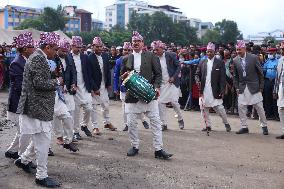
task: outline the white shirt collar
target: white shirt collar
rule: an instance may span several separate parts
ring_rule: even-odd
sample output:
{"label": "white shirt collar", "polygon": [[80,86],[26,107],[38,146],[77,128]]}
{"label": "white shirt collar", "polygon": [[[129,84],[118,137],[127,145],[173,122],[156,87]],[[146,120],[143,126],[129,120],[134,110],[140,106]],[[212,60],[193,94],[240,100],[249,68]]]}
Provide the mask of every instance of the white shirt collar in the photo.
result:
{"label": "white shirt collar", "polygon": [[141,55],[142,53],[142,49],[141,51],[137,53],[134,51],[133,50],[133,55]]}
{"label": "white shirt collar", "polygon": [[25,60],[27,63],[28,58],[27,58],[23,55],[21,55]]}
{"label": "white shirt collar", "polygon": [[46,59],[48,59],[46,53],[43,53],[45,52],[41,50],[43,49],[38,48],[38,50],[42,52]]}
{"label": "white shirt collar", "polygon": [[211,59],[207,58],[209,60],[207,61],[211,61],[214,62],[215,56]]}

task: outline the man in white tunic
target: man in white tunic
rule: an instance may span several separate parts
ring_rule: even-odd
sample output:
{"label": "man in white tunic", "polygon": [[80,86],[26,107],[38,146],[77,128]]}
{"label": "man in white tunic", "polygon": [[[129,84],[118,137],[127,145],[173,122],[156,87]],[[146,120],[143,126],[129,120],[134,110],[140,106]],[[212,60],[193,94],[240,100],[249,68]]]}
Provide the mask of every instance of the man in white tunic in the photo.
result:
{"label": "man in white tunic", "polygon": [[19,114],[16,114],[17,109],[21,93],[24,68],[24,67],[29,57],[34,51],[34,42],[32,37],[32,33],[26,32],[16,37],[14,37],[14,41],[18,52],[18,54],[12,62],[9,67],[10,88],[9,92],[8,105],[7,115],[7,119],[11,121],[16,125],[17,129],[14,139],[5,153],[5,157],[10,158],[17,159],[26,149],[30,142],[30,135],[23,135],[20,133],[19,120]]}
{"label": "man in white tunic", "polygon": [[[143,113],[150,119],[150,126],[153,130],[153,145],[155,149],[155,158],[169,159],[173,155],[168,153],[163,150],[162,133],[157,100],[153,100],[147,104],[131,95],[127,90],[125,100],[125,111],[127,114],[127,121],[129,129],[129,134],[132,147],[127,153],[127,156],[134,156],[138,154],[139,148],[139,141],[137,123],[137,119],[140,114]],[[162,77],[162,73],[160,64],[158,59],[153,53],[149,52],[143,52],[142,50],[144,45],[143,38],[136,30],[133,34],[132,40],[133,54],[129,55],[126,63],[122,65],[121,72],[121,78],[124,79],[126,78],[131,70],[134,70],[146,79],[149,83],[153,84],[157,92],[157,98],[159,95],[159,90],[161,83]]]}
{"label": "man in white tunic", "polygon": [[78,140],[82,139],[80,133],[79,135],[80,121],[80,108],[82,107],[84,112],[83,116],[83,120],[81,124],[81,130],[89,137],[93,136],[92,135],[87,126],[90,120],[90,118],[92,110],[92,105],[91,88],[90,75],[91,75],[88,63],[88,56],[84,54],[80,53],[80,51],[83,45],[82,38],[79,36],[72,36],[72,43],[71,41],[72,50],[70,54],[68,55],[68,59],[70,63],[75,65],[75,69],[77,74],[77,78],[76,93],[74,96],[75,105],[74,118],[74,138]]}
{"label": "man in white tunic", "polygon": [[219,59],[215,58],[215,46],[213,43],[209,42],[207,46],[207,59],[202,60],[199,64],[196,73],[195,79],[200,87],[200,107],[202,115],[206,124],[206,128],[201,131],[211,131],[211,121],[209,117],[209,108],[213,108],[217,114],[221,117],[224,124],[227,132],[231,132],[231,128],[228,122],[226,112],[223,105],[223,97],[225,89],[226,81],[225,68],[225,64]]}
{"label": "man in white tunic", "polygon": [[240,134],[249,133],[247,122],[247,118],[246,113],[248,105],[253,105],[257,112],[258,113],[261,127],[262,127],[263,135],[268,135],[267,121],[266,118],[263,106],[263,98],[261,92],[264,86],[264,77],[262,69],[259,60],[257,56],[250,53],[246,52],[246,46],[244,41],[240,40],[237,43],[236,48],[238,55],[234,60],[234,85],[236,89],[238,96],[238,110],[241,123],[241,129],[235,133]]}
{"label": "man in white tunic", "polygon": [[[120,73],[121,67],[123,63],[125,63],[128,57],[128,55],[132,53],[132,51],[131,42],[124,42],[123,49],[123,56],[116,60],[116,63],[114,71],[114,92],[118,95],[119,91],[120,93],[120,97],[122,106],[124,123],[125,127],[124,127],[123,131],[128,131],[127,120],[127,115],[125,112],[125,99],[126,91],[125,87],[121,84]],[[145,118],[144,114],[140,114],[140,118],[145,129],[149,129],[149,125]]]}
{"label": "man in white tunic", "polygon": [[71,87],[74,88],[76,87],[76,72],[72,70],[73,65],[69,63],[67,58],[67,54],[70,48],[70,43],[65,39],[59,41],[58,47],[59,45],[58,55],[55,59],[56,65],[56,75],[63,77],[64,82],[63,85],[58,88],[56,92],[54,112],[54,116],[53,125],[55,133],[57,137],[57,143],[64,146],[62,147],[68,149],[71,151],[75,152],[79,150],[76,144],[73,143],[73,123],[74,125],[73,118],[71,112],[75,109],[75,105],[73,95],[70,94]]}
{"label": "man in white tunic", "polygon": [[166,112],[167,108],[166,107],[166,103],[171,103],[177,115],[179,127],[180,129],[184,129],[184,123],[180,108],[180,106],[178,102],[180,91],[179,87],[180,85],[180,81],[178,77],[178,76],[180,72],[180,64],[177,58],[175,53],[167,52],[165,52],[165,44],[160,41],[153,41],[151,45],[154,51],[154,52],[158,57],[159,58],[162,70],[162,84],[160,90],[160,94],[161,94],[158,100],[159,104],[159,113],[162,124],[162,131],[167,130],[167,123],[166,116],[167,118]]}
{"label": "man in white tunic", "polygon": [[56,79],[50,79],[51,77],[50,68],[47,61],[49,59],[54,59],[58,48],[57,44],[59,40],[59,35],[52,32],[46,32],[40,34],[40,46],[29,58],[25,66],[23,80],[21,97],[19,103],[17,113],[20,113],[19,121],[20,129],[22,134],[31,134],[31,143],[25,152],[14,162],[18,167],[29,173],[32,173],[30,163],[36,157],[37,167],[36,178],[35,182],[39,185],[50,188],[59,187],[59,183],[48,177],[47,172],[47,164],[48,152],[50,144],[52,126],[51,121],[53,120],[55,93],[56,88],[63,83],[63,79],[60,77]]}
{"label": "man in white tunic", "polygon": [[92,73],[90,77],[91,78],[92,88],[91,95],[92,93],[92,101],[93,109],[91,115],[91,120],[93,128],[93,134],[97,135],[101,134],[99,129],[98,120],[98,112],[97,107],[98,105],[102,106],[104,127],[112,131],[114,131],[117,129],[111,124],[110,120],[109,107],[109,103],[108,90],[111,90],[111,72],[110,68],[109,57],[106,53],[102,52],[103,43],[100,37],[95,37],[93,40],[93,52],[88,56],[89,64],[91,68]]}
{"label": "man in white tunic", "polygon": [[276,76],[274,88],[273,93],[274,98],[277,99],[277,103],[279,116],[282,127],[283,134],[279,136],[276,137],[276,139],[284,139],[284,40],[281,44],[280,49],[281,47],[281,57],[278,61],[277,72],[277,76]]}

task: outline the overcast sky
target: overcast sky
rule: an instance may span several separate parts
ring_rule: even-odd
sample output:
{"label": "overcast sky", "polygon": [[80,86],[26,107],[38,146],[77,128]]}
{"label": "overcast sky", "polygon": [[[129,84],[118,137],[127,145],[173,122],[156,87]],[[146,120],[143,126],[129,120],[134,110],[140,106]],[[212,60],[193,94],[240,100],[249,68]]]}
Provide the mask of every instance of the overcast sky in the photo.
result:
{"label": "overcast sky", "polygon": [[[282,29],[284,32],[284,0],[238,0],[236,1],[230,0],[158,0],[143,0],[150,4],[155,5],[169,5],[177,7],[189,18],[198,18],[205,22],[211,22],[214,24],[224,18],[237,22],[239,29],[244,35],[244,37],[250,34],[255,34],[259,32],[269,32],[278,29]],[[75,5],[79,8],[83,8],[93,13],[93,18],[97,18],[104,21],[105,17],[105,7],[114,4],[116,0],[40,0],[0,0],[0,6],[4,6],[8,4],[13,5],[34,7],[35,8],[41,8],[45,6],[50,6],[55,7],[59,4],[66,5]]]}

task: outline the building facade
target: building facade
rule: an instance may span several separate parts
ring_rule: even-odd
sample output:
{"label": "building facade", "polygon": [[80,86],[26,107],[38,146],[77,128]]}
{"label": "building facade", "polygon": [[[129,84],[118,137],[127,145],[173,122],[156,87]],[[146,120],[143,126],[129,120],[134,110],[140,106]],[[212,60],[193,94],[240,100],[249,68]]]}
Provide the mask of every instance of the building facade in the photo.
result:
{"label": "building facade", "polygon": [[1,9],[0,10],[0,27],[2,28],[11,30],[20,25],[24,20],[28,18],[31,19],[35,19],[41,15],[42,11],[42,9],[38,9],[34,8],[17,6],[9,5],[8,5]]}
{"label": "building facade", "polygon": [[[8,5],[1,9],[0,10],[0,28],[11,30],[20,25],[24,20],[28,18],[31,19],[35,19],[39,17],[42,13],[43,9],[32,8],[28,7],[24,7],[11,5]],[[75,6],[65,6],[64,9],[66,13],[67,22],[65,25],[64,31],[67,32],[72,32],[91,31],[93,27],[92,18],[91,19],[92,13],[82,9],[77,9],[77,7]],[[98,23],[98,21],[96,21],[94,25],[96,27],[101,27],[102,23]]]}
{"label": "building facade", "polygon": [[118,25],[122,27],[126,27],[133,12],[135,12],[139,14],[147,14],[151,15],[159,11],[164,13],[168,16],[174,21],[172,22],[178,22],[182,20],[187,20],[187,18],[182,12],[178,11],[177,12],[178,8],[167,5],[157,6],[150,5],[147,3],[142,1],[134,0],[117,0],[115,4],[106,7],[105,10],[105,23],[104,28],[107,30],[111,29],[113,26]]}
{"label": "building facade", "polygon": [[103,22],[97,19],[93,19],[92,22],[92,30],[103,30]]}
{"label": "building facade", "polygon": [[284,30],[280,29],[276,29],[276,30],[269,32],[260,32],[255,35],[248,35],[247,39],[244,39],[248,42],[252,42],[256,45],[260,45],[264,43],[265,42],[265,38],[269,37],[273,37],[276,41],[277,42],[279,42],[284,41]]}

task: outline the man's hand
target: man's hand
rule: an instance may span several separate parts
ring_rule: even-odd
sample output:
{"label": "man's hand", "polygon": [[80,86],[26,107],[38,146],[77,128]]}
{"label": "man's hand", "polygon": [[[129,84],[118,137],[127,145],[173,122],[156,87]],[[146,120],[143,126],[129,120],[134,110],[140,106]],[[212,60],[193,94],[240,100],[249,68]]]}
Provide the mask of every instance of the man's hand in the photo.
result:
{"label": "man's hand", "polygon": [[121,77],[123,80],[129,75],[130,71],[125,72],[122,76],[121,74]]}
{"label": "man's hand", "polygon": [[77,91],[78,87],[74,84],[71,85],[71,90],[73,91]]}
{"label": "man's hand", "polygon": [[236,89],[237,96],[239,96],[239,89]]}
{"label": "man's hand", "polygon": [[173,82],[174,84],[175,79],[172,77],[167,81],[172,84]]}
{"label": "man's hand", "polygon": [[96,91],[94,91],[94,95],[96,95],[100,96],[100,91],[98,90]]}
{"label": "man's hand", "polygon": [[62,84],[63,86],[63,78],[62,77],[58,77],[57,79],[61,86]]}
{"label": "man's hand", "polygon": [[278,99],[278,94],[274,93],[273,94],[273,99]]}
{"label": "man's hand", "polygon": [[154,98],[158,98],[160,95],[160,89],[158,88],[155,89],[156,93],[156,97]]}

